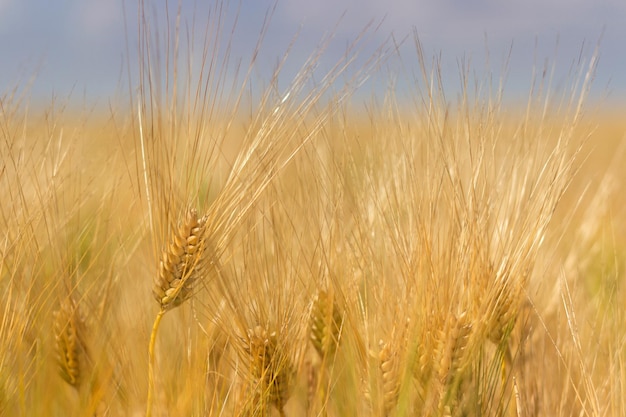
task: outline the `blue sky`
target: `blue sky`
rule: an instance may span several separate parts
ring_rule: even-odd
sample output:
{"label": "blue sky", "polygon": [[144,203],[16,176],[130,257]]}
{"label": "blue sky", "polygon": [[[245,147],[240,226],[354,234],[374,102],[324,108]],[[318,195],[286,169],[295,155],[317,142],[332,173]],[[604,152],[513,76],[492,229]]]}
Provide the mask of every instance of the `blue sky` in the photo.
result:
{"label": "blue sky", "polygon": [[[329,65],[341,55],[349,39],[353,39],[370,20],[383,22],[370,42],[372,48],[393,33],[397,39],[402,39],[416,29],[428,56],[441,54],[445,73],[454,74],[459,57],[471,58],[475,69],[479,72],[485,68],[485,38],[489,47],[491,67],[498,70],[512,43],[513,49],[509,71],[510,89],[523,91],[527,86],[535,58],[541,64],[545,58],[554,59],[560,74],[565,74],[583,47],[584,57],[589,58],[601,34],[600,60],[594,90],[598,96],[608,92],[613,100],[624,102],[626,97],[626,0],[535,0],[513,1],[491,0],[279,0],[258,64],[260,77],[269,73],[295,33],[300,30],[298,43],[290,58],[290,64],[297,68],[325,34],[336,26],[336,38],[323,60]],[[35,74],[31,95],[43,98],[71,93],[74,98],[102,99],[114,95],[127,80],[124,19],[123,12],[125,7],[129,26],[130,60],[133,72],[136,64],[137,0],[75,0],[0,0],[0,95],[14,87],[27,85]],[[234,38],[234,54],[247,58],[256,42],[264,14],[275,3],[263,0],[242,0],[238,25]],[[405,64],[417,68],[414,49],[408,41],[401,51]],[[193,16],[194,4],[193,0],[183,0],[183,21],[189,23]],[[152,0],[153,8],[162,16],[164,0]],[[228,16],[233,19],[239,3],[231,2]],[[170,6],[175,9],[177,1],[170,1]]]}

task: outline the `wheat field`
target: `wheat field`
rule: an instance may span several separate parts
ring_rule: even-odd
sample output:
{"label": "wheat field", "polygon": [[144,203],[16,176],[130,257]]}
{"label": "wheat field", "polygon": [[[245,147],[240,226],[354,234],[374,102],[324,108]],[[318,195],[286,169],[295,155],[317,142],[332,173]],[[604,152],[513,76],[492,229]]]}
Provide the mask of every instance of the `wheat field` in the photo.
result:
{"label": "wheat field", "polygon": [[0,287],[6,292],[0,305],[0,416],[626,416],[626,204],[624,176],[626,122],[619,111],[588,100],[597,60],[591,50],[562,89],[553,88],[548,71],[538,67],[523,101],[508,102],[499,81],[461,66],[461,93],[450,95],[437,61],[425,56],[418,37],[412,38],[415,61],[407,101],[392,90],[364,102],[353,95],[370,79],[385,78],[384,63],[398,58],[394,42],[369,49],[367,27],[337,64],[321,70],[317,64],[331,40],[323,40],[286,87],[278,81],[284,61],[258,91],[250,88],[255,61],[241,67],[239,83],[227,84],[231,63],[213,50],[229,33],[207,33],[204,60],[198,69],[179,66],[176,49],[185,37],[173,30],[161,44],[153,42],[154,28],[146,17],[137,23],[141,35],[135,88],[123,93],[105,110],[76,109],[60,99],[34,106],[24,88],[0,93]]}

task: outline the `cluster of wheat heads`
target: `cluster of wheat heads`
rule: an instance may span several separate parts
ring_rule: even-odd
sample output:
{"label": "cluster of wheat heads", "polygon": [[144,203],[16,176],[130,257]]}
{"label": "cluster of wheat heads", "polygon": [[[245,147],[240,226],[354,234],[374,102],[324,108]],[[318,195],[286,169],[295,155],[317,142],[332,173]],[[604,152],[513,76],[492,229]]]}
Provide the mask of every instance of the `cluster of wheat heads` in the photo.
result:
{"label": "cluster of wheat heads", "polygon": [[[226,353],[234,355],[233,340],[239,340],[239,355],[247,358],[248,372],[242,378],[256,388],[249,388],[253,400],[241,399],[241,409],[253,414],[265,414],[270,403],[282,414],[289,395],[294,358],[284,353],[283,337],[294,330],[283,323],[285,316],[295,321],[297,309],[285,303],[279,310],[251,310],[253,304],[242,303],[242,289],[247,281],[255,281],[256,268],[243,268],[232,258],[243,256],[240,249],[248,241],[243,228],[266,190],[278,179],[282,172],[327,124],[330,118],[387,52],[380,48],[340,83],[339,78],[352,66],[366,32],[351,45],[345,55],[325,72],[317,70],[318,61],[331,38],[325,39],[306,61],[285,89],[279,88],[278,77],[286,60],[281,61],[272,76],[269,87],[257,97],[247,97],[254,109],[238,143],[228,145],[226,141],[247,87],[258,51],[254,51],[250,66],[239,87],[228,92],[224,103],[222,79],[230,69],[227,54],[204,55],[199,73],[189,75],[186,100],[180,100],[177,93],[180,76],[174,51],[172,67],[168,63],[163,81],[147,76],[159,70],[152,66],[160,52],[154,48],[150,25],[141,20],[140,96],[137,106],[137,153],[141,155],[140,175],[137,179],[145,198],[150,232],[160,264],[153,292],[159,307],[151,335],[149,349],[147,415],[152,415],[155,391],[155,347],[161,320],[165,314],[189,300],[195,319],[206,336],[206,323],[202,324],[200,314],[221,325],[219,312],[235,318],[239,332],[225,331],[233,322],[220,327],[232,348]],[[231,391],[213,393],[210,404],[194,403],[194,407],[228,409]],[[242,379],[241,369],[237,368],[220,377],[235,385]],[[217,39],[222,35],[220,7],[216,6],[216,15],[206,26],[218,25]],[[171,86],[163,104],[158,87],[162,81]],[[175,39],[165,38],[166,44],[177,50],[180,35],[177,31]],[[208,36],[203,47],[210,43],[218,50],[222,42]],[[224,156],[229,145],[233,153],[230,158]],[[187,115],[186,123],[181,123],[180,112]],[[286,288],[285,283],[280,282],[272,289]],[[261,274],[259,282],[269,279]]]}
{"label": "cluster of wheat heads", "polygon": [[[457,102],[447,101],[437,64],[431,71],[421,56],[423,79],[415,82],[415,107],[389,95],[382,106],[372,100],[367,119],[344,101],[363,78],[361,73],[338,88],[336,82],[354,57],[349,54],[316,83],[317,51],[285,90],[278,89],[279,68],[247,120],[240,117],[248,74],[237,89],[224,90],[228,63],[218,51],[225,39],[206,38],[204,69],[186,80],[177,69],[179,40],[164,38],[170,70],[158,80],[158,36],[142,21],[140,95],[126,120],[115,110],[107,123],[90,130],[69,121],[54,102],[43,120],[33,120],[14,94],[1,97],[1,215],[0,285],[5,291],[0,317],[0,415],[71,415],[400,416],[451,416],[624,415],[623,314],[617,306],[623,298],[623,240],[611,238],[610,205],[620,186],[618,174],[607,178],[578,220],[582,226],[562,260],[557,254],[566,225],[553,228],[556,207],[572,178],[585,83],[579,93],[554,98],[539,86],[531,95],[527,109],[510,112],[490,90],[488,77],[471,90],[469,72],[462,72],[463,93]],[[109,149],[112,131],[120,146],[97,159],[80,149],[96,146]],[[226,34],[217,4],[206,30]],[[98,176],[99,167],[107,167],[107,177]]]}

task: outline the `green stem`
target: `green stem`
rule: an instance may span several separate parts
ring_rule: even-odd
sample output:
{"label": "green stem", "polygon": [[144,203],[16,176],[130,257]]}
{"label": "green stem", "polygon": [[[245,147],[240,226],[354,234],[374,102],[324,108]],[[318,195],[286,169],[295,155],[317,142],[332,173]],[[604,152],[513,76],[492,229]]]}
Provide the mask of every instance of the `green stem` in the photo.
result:
{"label": "green stem", "polygon": [[156,338],[158,331],[159,326],[162,318],[165,313],[165,309],[161,309],[157,315],[154,322],[151,334],[149,348],[149,368],[148,372],[149,376],[148,383],[148,389],[147,404],[146,417],[151,417],[152,408],[154,385],[154,350],[156,342]]}

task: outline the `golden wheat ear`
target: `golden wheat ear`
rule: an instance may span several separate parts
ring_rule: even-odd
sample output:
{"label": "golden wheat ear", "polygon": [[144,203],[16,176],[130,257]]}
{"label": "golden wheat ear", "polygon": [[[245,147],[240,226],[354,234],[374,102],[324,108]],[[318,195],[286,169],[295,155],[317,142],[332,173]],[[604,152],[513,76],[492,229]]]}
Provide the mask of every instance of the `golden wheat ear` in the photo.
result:
{"label": "golden wheat ear", "polygon": [[163,315],[169,310],[179,306],[192,296],[194,284],[202,274],[204,269],[203,257],[205,249],[205,237],[207,217],[198,218],[197,210],[189,208],[185,218],[172,233],[172,237],[163,251],[159,265],[158,272],[153,289],[153,295],[161,307],[154,322],[149,344],[149,377],[146,416],[151,417],[154,384],[154,357],[156,338]]}
{"label": "golden wheat ear", "polygon": [[397,351],[391,343],[380,340],[379,343],[380,350],[378,356],[382,380],[382,395],[384,416],[392,415],[391,414],[397,403],[400,387],[400,371],[399,356]]}
{"label": "golden wheat ear", "polygon": [[54,314],[54,331],[56,346],[57,360],[61,377],[69,384],[77,389],[87,373],[86,368],[88,360],[88,353],[87,346],[85,342],[85,335],[86,329],[84,319],[79,310],[78,306],[72,298],[70,297],[62,301],[59,309]]}
{"label": "golden wheat ear", "polygon": [[[450,412],[449,407],[454,407],[455,398],[455,394],[462,379],[463,375],[471,360],[470,353],[470,339],[473,328],[473,325],[466,312],[457,315],[453,314],[446,318],[447,322],[444,328],[439,333],[437,349],[435,357],[438,361],[435,365],[436,369],[435,376],[436,389],[430,394],[435,394],[430,400],[437,399],[437,409],[440,415],[445,415]],[[431,403],[427,409],[432,410],[434,405]]]}
{"label": "golden wheat ear", "polygon": [[277,332],[269,332],[261,326],[257,326],[253,329],[248,330],[245,349],[250,358],[250,368],[253,377],[257,379],[261,394],[259,399],[260,403],[260,408],[263,409],[263,404],[267,402],[273,404],[279,412],[281,416],[284,415],[284,407],[291,394],[291,386],[293,382],[294,367],[287,355],[284,347],[279,346]]}
{"label": "golden wheat ear", "polygon": [[315,349],[322,359],[332,356],[335,352],[339,344],[342,321],[342,316],[331,292],[320,290],[314,300],[310,318],[310,339]]}
{"label": "golden wheat ear", "polygon": [[163,310],[168,310],[178,306],[191,297],[194,283],[202,273],[203,267],[202,258],[204,250],[204,235],[206,228],[206,217],[198,218],[197,210],[190,208],[184,220],[174,231],[168,244],[162,253],[158,273],[153,290],[153,295]]}

